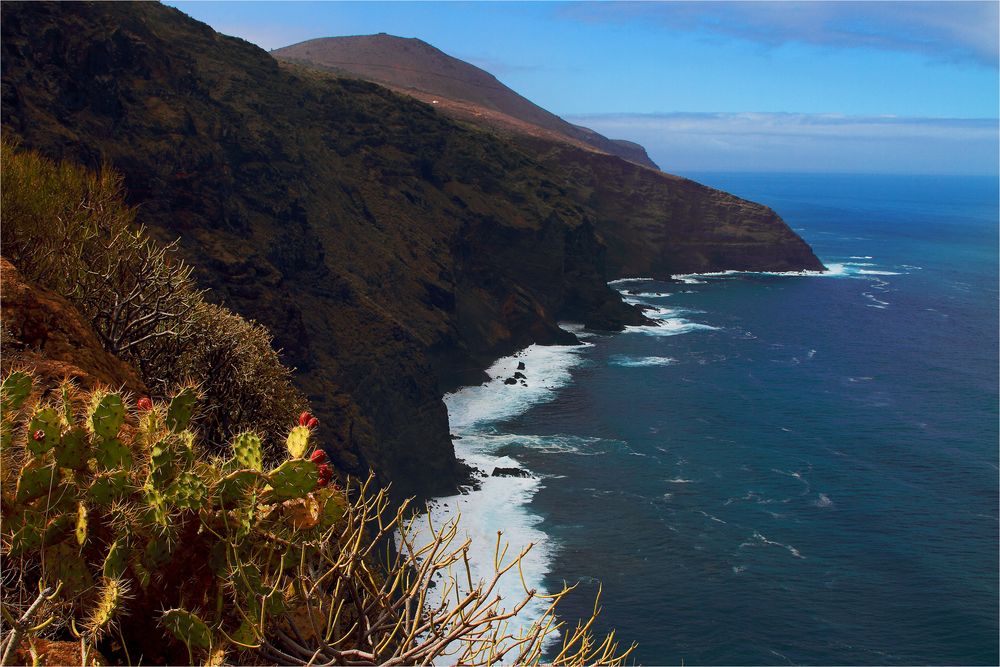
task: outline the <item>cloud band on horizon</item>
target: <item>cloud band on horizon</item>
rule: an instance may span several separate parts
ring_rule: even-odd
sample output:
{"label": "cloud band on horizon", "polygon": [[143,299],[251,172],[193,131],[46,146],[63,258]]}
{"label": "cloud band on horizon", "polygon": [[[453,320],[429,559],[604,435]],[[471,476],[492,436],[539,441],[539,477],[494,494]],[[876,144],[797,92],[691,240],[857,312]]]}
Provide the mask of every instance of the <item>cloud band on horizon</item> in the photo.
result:
{"label": "cloud band on horizon", "polygon": [[609,137],[632,140],[645,146],[652,159],[668,172],[701,171],[802,171],[825,172],[957,174],[997,174],[1000,169],[1000,130],[997,119],[962,119],[784,113],[663,113],[659,114],[605,114],[568,116],[567,120],[593,129]]}

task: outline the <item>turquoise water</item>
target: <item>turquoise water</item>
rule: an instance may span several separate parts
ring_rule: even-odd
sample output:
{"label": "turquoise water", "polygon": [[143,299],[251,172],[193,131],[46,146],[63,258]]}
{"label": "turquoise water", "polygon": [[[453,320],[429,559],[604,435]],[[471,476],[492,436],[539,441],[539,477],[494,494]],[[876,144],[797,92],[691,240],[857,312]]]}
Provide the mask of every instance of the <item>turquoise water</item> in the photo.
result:
{"label": "turquoise water", "polygon": [[[554,374],[526,359],[529,392],[543,384],[546,394],[496,394],[519,409],[495,411],[464,423],[465,453],[477,450],[527,468],[541,480],[523,498],[531,530],[543,535],[541,577],[549,591],[565,581],[582,584],[562,608],[565,619],[587,615],[598,582],[605,593],[600,629],[617,628],[621,637],[639,642],[637,661],[653,664],[998,664],[998,197],[996,179],[908,177],[700,174],[695,179],[772,206],[812,245],[834,276],[732,275],[684,278],[684,282],[618,282],[614,286],[649,307],[664,326],[587,337],[588,346],[565,352],[572,361]],[[463,406],[451,397],[453,422]]]}

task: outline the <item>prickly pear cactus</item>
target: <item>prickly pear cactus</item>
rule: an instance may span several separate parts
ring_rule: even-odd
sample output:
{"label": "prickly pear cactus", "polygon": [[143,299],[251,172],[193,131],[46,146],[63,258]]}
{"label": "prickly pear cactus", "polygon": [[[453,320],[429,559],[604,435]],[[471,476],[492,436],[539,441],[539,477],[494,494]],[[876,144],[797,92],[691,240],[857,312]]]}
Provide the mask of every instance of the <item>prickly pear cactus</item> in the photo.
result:
{"label": "prickly pear cactus", "polygon": [[271,487],[269,495],[277,500],[282,500],[298,498],[302,498],[316,487],[316,483],[318,471],[317,467],[312,461],[299,459],[285,462],[268,474],[268,481]]}
{"label": "prickly pear cactus", "polygon": [[127,565],[125,554],[126,547],[123,539],[118,539],[113,542],[110,547],[102,567],[102,575],[105,579],[112,580],[118,579],[124,575]]}
{"label": "prickly pear cactus", "polygon": [[49,450],[59,442],[62,426],[62,418],[54,408],[42,408],[35,412],[29,423],[28,430],[29,436],[27,442],[28,449],[34,454],[39,455]]}
{"label": "prickly pear cactus", "polygon": [[247,495],[249,489],[260,481],[262,477],[258,472],[251,470],[237,470],[220,479],[215,488],[214,494],[223,507],[232,508],[241,502]]}
{"label": "prickly pear cactus", "polygon": [[50,491],[58,487],[59,477],[58,471],[53,465],[35,461],[23,467],[17,482],[15,502],[20,503],[25,503],[40,497],[50,494]]}
{"label": "prickly pear cactus", "polygon": [[60,467],[80,470],[84,470],[90,457],[90,449],[86,432],[82,427],[74,426],[62,433],[59,443],[55,447],[55,453],[56,461]]}
{"label": "prickly pear cactus", "polygon": [[98,466],[101,470],[130,469],[133,461],[132,454],[126,445],[120,440],[116,438],[102,439],[97,442],[93,452]]}
{"label": "prickly pear cactus", "polygon": [[253,433],[245,432],[235,437],[232,444],[233,452],[233,460],[237,468],[259,471],[258,472],[262,471],[262,447],[260,437]]}
{"label": "prickly pear cactus", "polygon": [[129,480],[126,472],[122,470],[107,472],[95,474],[92,482],[85,492],[88,501],[97,506],[108,506],[116,499],[127,493]]}
{"label": "prickly pear cactus", "polygon": [[195,390],[191,387],[187,387],[177,394],[170,402],[167,410],[166,425],[169,430],[176,433],[181,431],[187,428],[193,416],[194,408],[198,398]]}
{"label": "prickly pear cactus", "polygon": [[13,412],[19,410],[31,393],[33,385],[32,377],[26,373],[21,371],[14,371],[7,376],[0,385],[0,408],[5,412]]}
{"label": "prickly pear cactus", "polygon": [[88,537],[88,528],[89,524],[88,519],[88,511],[86,506],[82,501],[78,504],[76,528],[75,529],[76,539],[79,545],[83,546],[86,542]]}
{"label": "prickly pear cactus", "polygon": [[85,622],[84,626],[86,633],[96,638],[101,636],[110,626],[122,609],[129,592],[129,585],[125,581],[118,578],[105,578],[99,588],[96,600]]}
{"label": "prickly pear cactus", "polygon": [[210,649],[212,644],[212,634],[208,625],[192,612],[177,608],[165,611],[161,617],[161,622],[176,638],[184,643],[191,650],[199,649],[204,650]]}
{"label": "prickly pear cactus", "polygon": [[67,543],[63,542],[45,549],[45,560],[46,568],[45,577],[50,583],[54,584],[60,580],[63,584],[63,592],[66,598],[70,599],[88,590],[93,584],[93,579],[86,562],[80,554],[78,548]]}
{"label": "prickly pear cactus", "polygon": [[110,440],[116,438],[121,427],[124,422],[125,410],[120,395],[95,392],[93,397],[88,419],[92,432],[99,438],[103,440]]}
{"label": "prickly pear cactus", "polygon": [[207,487],[204,481],[191,471],[180,473],[166,494],[176,507],[197,510],[203,506],[207,492]]}
{"label": "prickly pear cactus", "polygon": [[309,448],[309,441],[310,431],[308,427],[299,425],[293,428],[290,432],[286,441],[286,445],[289,455],[294,459],[298,459],[304,457]]}

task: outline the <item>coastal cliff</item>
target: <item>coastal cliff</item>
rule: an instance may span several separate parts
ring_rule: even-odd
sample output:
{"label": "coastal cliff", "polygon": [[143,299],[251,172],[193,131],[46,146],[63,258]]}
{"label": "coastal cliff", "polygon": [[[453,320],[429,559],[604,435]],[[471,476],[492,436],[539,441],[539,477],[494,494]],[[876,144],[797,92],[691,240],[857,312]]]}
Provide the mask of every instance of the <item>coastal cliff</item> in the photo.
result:
{"label": "coastal cliff", "polygon": [[[213,299],[269,328],[321,420],[338,467],[359,475],[371,467],[400,496],[451,492],[462,473],[451,446],[442,391],[480,378],[488,361],[530,343],[564,343],[576,340],[556,325],[561,317],[612,330],[644,321],[639,311],[625,304],[605,282],[626,272],[660,273],[699,268],[814,268],[817,263],[805,243],[774,244],[754,229],[785,238],[787,227],[753,204],[608,156],[538,139],[512,138],[457,122],[428,105],[367,82],[280,64],[266,52],[240,39],[224,36],[159,3],[6,3],[2,4],[2,93],[4,133],[26,148],[91,166],[107,162],[123,174],[131,203],[139,205],[139,220],[164,242],[180,238],[179,249]],[[664,250],[647,250],[672,229]],[[754,215],[726,217],[749,205]]]}

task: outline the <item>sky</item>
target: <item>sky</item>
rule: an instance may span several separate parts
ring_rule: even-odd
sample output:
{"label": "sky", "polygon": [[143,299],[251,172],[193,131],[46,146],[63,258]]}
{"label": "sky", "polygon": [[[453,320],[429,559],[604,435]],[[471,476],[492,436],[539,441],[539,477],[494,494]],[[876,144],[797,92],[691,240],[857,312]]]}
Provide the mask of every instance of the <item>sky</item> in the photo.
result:
{"label": "sky", "polygon": [[892,173],[996,174],[1000,171],[998,41],[998,2],[836,2],[167,2],[219,31],[271,49],[318,37],[382,33],[419,38],[449,54],[488,70],[509,87],[550,111],[612,137],[639,141],[663,170],[680,174],[702,171],[790,171]]}

